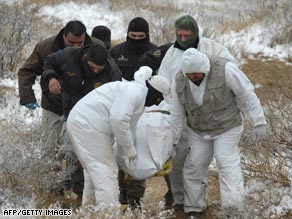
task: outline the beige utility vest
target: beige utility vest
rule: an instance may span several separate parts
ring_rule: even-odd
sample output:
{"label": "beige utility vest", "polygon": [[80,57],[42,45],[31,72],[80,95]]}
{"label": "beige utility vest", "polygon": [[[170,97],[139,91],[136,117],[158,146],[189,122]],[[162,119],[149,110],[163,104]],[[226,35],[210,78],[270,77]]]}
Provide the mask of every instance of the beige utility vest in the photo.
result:
{"label": "beige utility vest", "polygon": [[202,105],[198,106],[194,101],[191,91],[188,79],[182,73],[178,73],[175,78],[176,82],[176,89],[180,103],[184,106],[186,112],[187,124],[190,127],[197,133],[205,135],[209,135],[212,137],[223,133],[232,128],[242,124],[242,118],[239,109],[235,100],[235,95],[226,84],[225,75],[225,67],[227,60],[217,57],[209,57],[211,66],[211,68],[208,76]]}

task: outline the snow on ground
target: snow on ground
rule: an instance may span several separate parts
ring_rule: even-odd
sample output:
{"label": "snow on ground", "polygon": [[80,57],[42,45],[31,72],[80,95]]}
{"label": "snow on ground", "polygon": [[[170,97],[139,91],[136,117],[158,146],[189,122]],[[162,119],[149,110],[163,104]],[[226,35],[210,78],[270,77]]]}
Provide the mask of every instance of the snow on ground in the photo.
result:
{"label": "snow on ground", "polygon": [[[31,125],[37,121],[40,121],[41,115],[41,110],[42,109],[38,108],[34,110],[29,110],[19,104],[18,88],[18,84],[16,80],[8,79],[1,79],[0,82],[0,86],[4,86],[8,88],[8,90],[5,94],[5,97],[1,98],[0,111],[1,111],[0,116],[0,121],[5,119],[8,123],[11,120],[17,121],[18,119],[21,124]],[[36,83],[33,87],[33,88],[35,92],[38,103],[40,103],[41,91],[41,89],[38,82],[36,82]]]}
{"label": "snow on ground", "polygon": [[[121,14],[111,12],[105,4],[99,3],[95,3],[94,5],[80,4],[72,2],[57,5],[51,6],[46,6],[41,9],[40,15],[45,16],[48,20],[52,17],[59,19],[64,26],[69,20],[76,19],[81,20],[87,26],[89,35],[96,24],[97,25],[104,25],[109,27],[112,31],[112,39],[117,40],[124,40],[127,27],[123,22]],[[216,37],[216,41],[223,44],[228,48],[234,48],[236,57],[241,57],[242,52],[251,54],[262,53],[262,55],[275,58],[283,61],[287,60],[288,56],[292,54],[292,44],[280,45],[271,46],[271,35],[266,35],[265,26],[261,24],[256,24],[247,29],[244,29],[238,32],[231,31],[231,32]]]}
{"label": "snow on ground", "polygon": [[268,57],[272,57],[281,61],[286,61],[288,57],[292,55],[292,44],[280,45],[276,45],[271,48],[272,35],[267,35],[264,30],[264,26],[260,24],[256,24],[248,29],[244,29],[238,32],[232,31],[226,34],[223,34],[218,41],[222,43],[228,47],[235,48],[238,52],[242,53],[246,53],[255,54],[262,53],[262,55]]}
{"label": "snow on ground", "polygon": [[112,31],[112,39],[125,39],[127,27],[123,25],[122,20],[119,18],[122,16],[117,13],[113,14],[106,6],[105,4],[97,3],[93,5],[81,4],[73,2],[65,3],[55,6],[47,6],[42,8],[40,14],[42,16],[46,16],[49,21],[51,17],[53,17],[61,20],[61,23],[65,26],[67,22],[74,19],[79,20],[83,22],[87,28],[87,33],[91,34],[93,28],[98,25],[104,25],[109,27]]}
{"label": "snow on ground", "polygon": [[[112,29],[112,39],[124,39],[127,27],[123,23],[118,13],[114,14],[103,4],[97,3],[93,5],[80,4],[73,2],[50,6],[42,7],[40,15],[49,20],[52,17],[59,19],[64,26],[69,20],[76,19],[83,21],[88,29],[89,34],[95,25],[106,25]],[[264,26],[259,25],[255,25],[250,28],[236,32],[233,31],[222,35],[218,40],[220,43],[225,42],[226,47],[238,48],[239,51],[252,54],[257,53],[261,53],[265,56],[274,57],[280,60],[283,60],[292,54],[292,48],[291,44],[287,45],[275,45],[271,48],[270,37],[265,35]],[[41,114],[41,109],[30,111],[19,105],[19,98],[16,94],[18,89],[17,81],[6,79],[7,80],[1,79],[0,85],[12,88],[11,95],[7,97],[7,102],[1,106],[0,120],[17,117],[26,124],[32,124],[35,120],[40,120]],[[292,210],[292,204],[291,196],[285,195],[278,205],[271,205],[270,208],[274,213],[274,214],[279,216],[290,209]],[[246,188],[246,193],[251,195],[257,191],[263,189],[264,185],[255,181]],[[37,82],[34,87],[39,103],[40,101],[40,88]],[[282,188],[279,188],[277,193],[281,194],[284,192]],[[256,85],[257,87],[262,85]],[[32,206],[30,204],[26,206]]]}

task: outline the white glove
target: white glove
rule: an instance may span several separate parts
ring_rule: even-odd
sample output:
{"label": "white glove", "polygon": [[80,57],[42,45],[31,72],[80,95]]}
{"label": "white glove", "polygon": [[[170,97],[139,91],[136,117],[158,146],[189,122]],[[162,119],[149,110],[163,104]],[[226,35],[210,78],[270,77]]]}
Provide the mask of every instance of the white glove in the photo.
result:
{"label": "white glove", "polygon": [[175,158],[176,154],[176,148],[174,146],[171,154],[171,159],[173,160]]}
{"label": "white glove", "polygon": [[137,156],[137,155],[136,151],[135,146],[125,146],[119,145],[117,146],[117,150],[118,156],[119,156],[124,159],[127,159],[132,160],[136,158]]}
{"label": "white glove", "polygon": [[260,142],[265,138],[267,130],[266,131],[267,127],[266,125],[257,125],[253,130],[254,138],[256,142]]}
{"label": "white glove", "polygon": [[129,160],[133,160],[137,157],[137,153],[136,152],[135,147],[131,147],[129,151],[128,149],[128,155],[127,155]]}

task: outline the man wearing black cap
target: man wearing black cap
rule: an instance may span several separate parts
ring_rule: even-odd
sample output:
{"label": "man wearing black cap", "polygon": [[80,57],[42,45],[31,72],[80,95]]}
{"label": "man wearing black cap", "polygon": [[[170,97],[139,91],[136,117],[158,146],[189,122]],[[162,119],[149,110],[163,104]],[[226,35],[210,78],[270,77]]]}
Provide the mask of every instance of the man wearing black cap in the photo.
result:
{"label": "man wearing black cap", "polygon": [[[64,116],[63,123],[63,146],[62,150],[65,151],[65,158],[69,157],[74,160],[75,156],[67,139],[67,136],[65,132],[66,120],[70,111],[79,100],[89,92],[103,84],[114,81],[121,81],[122,75],[116,64],[108,58],[108,52],[103,46],[98,45],[81,48],[73,47],[69,47],[52,54],[47,57],[44,63],[44,70],[41,77],[49,84],[49,91],[53,94],[58,94],[62,93]],[[84,186],[81,186],[70,185],[71,175],[70,170],[67,170],[64,182],[64,191],[67,191],[75,187],[78,189],[77,194],[81,195]],[[83,184],[79,179],[77,184]],[[77,180],[72,179],[72,184]]]}
{"label": "man wearing black cap", "polygon": [[141,56],[147,51],[157,48],[157,46],[150,42],[149,31],[149,27],[148,23],[144,18],[140,17],[136,17],[129,22],[126,41],[111,48],[110,53],[111,56],[115,61],[119,67],[122,72],[124,79],[129,80],[134,80],[134,73],[138,68],[138,62]]}
{"label": "man wearing black cap", "polygon": [[97,25],[99,26],[94,27],[92,31],[91,36],[96,38],[92,40],[95,41],[95,39],[98,39],[102,41],[103,41],[106,46],[107,49],[110,49],[111,47],[111,31],[108,27],[101,25]]}

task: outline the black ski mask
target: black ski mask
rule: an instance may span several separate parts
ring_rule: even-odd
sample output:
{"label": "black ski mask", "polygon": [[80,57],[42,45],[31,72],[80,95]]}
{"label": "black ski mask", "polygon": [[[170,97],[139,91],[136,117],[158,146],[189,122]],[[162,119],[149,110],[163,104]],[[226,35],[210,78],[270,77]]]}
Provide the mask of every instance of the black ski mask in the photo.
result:
{"label": "black ski mask", "polygon": [[140,17],[137,17],[133,19],[129,22],[127,33],[132,32],[144,32],[146,35],[146,37],[142,39],[131,39],[127,34],[127,40],[126,38],[127,46],[131,48],[131,50],[138,51],[146,51],[150,48],[149,45],[150,47],[149,41],[150,43],[149,32],[149,27],[148,23],[144,18]]}

